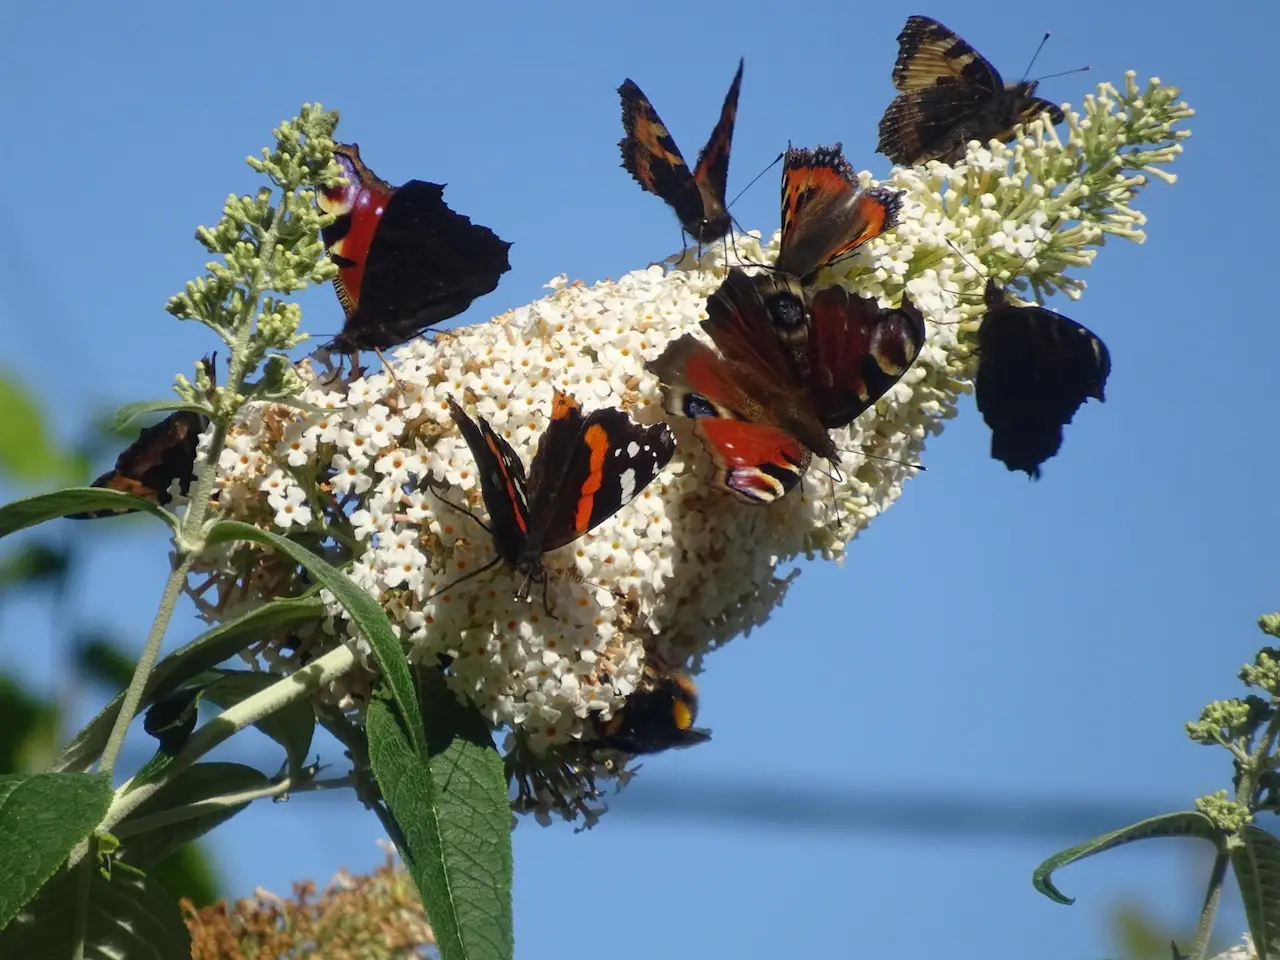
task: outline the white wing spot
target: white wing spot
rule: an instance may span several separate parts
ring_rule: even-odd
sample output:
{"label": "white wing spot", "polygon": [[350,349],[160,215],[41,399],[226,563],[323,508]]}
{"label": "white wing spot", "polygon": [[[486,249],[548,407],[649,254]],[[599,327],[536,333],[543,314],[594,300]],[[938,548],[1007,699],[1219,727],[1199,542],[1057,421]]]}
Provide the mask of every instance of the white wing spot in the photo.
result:
{"label": "white wing spot", "polygon": [[634,458],[638,455],[640,448],[639,444],[633,441],[627,446],[627,453],[630,458]]}
{"label": "white wing spot", "polygon": [[636,477],[634,469],[628,468],[621,475],[619,479],[621,490],[621,502],[625,503],[634,497],[635,489]]}

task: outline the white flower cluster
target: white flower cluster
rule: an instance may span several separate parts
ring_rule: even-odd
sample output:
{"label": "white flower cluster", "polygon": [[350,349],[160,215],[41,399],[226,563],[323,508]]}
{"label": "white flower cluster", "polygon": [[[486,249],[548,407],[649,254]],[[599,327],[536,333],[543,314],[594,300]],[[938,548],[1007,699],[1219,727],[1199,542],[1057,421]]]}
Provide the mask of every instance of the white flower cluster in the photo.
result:
{"label": "white flower cluster", "polygon": [[[1168,161],[1178,149],[1170,125],[1189,113],[1156,84],[1141,94],[1131,82],[1124,98],[1106,84],[1086,104],[1085,119],[1068,110],[1068,140],[1036,121],[1014,145],[971,146],[963,164],[894,170],[886,184],[906,192],[899,225],[823,275],[892,306],[905,289],[930,322],[927,343],[913,367],[869,412],[833,436],[842,456],[836,472],[816,462],[797,489],[767,508],[744,504],[710,487],[711,461],[684,420],[671,423],[679,448],[668,466],[634,501],[588,535],[547,556],[549,611],[536,589],[531,603],[515,600],[518,577],[501,564],[482,576],[447,586],[493,559],[492,538],[464,509],[485,518],[474,458],[446,412],[449,396],[483,418],[529,463],[548,420],[554,388],[569,392],[587,410],[617,406],[643,424],[663,419],[658,383],[644,368],[673,338],[700,331],[707,299],[732,265],[772,262],[779,237],[764,246],[754,232],[711,247],[699,261],[688,251],[670,272],[657,265],[590,286],[557,278],[548,297],[484,323],[409,343],[389,355],[389,370],[343,377],[326,364],[303,364],[305,413],[283,406],[247,405],[221,456],[218,500],[225,513],[304,538],[336,558],[351,557],[350,576],[382,604],[416,661],[450,657],[450,682],[496,725],[516,730],[533,754],[590,735],[592,719],[607,719],[639,684],[647,656],[682,665],[766,619],[786,592],[777,568],[800,555],[839,557],[856,533],[898,498],[931,433],[939,432],[967,385],[972,342],[964,322],[979,315],[985,272],[1005,281],[1015,274],[1077,295],[1080,287],[1061,271],[1087,264],[1105,232],[1135,237],[1140,217],[1126,205],[1143,178],[1113,159],[1127,147],[1166,144],[1137,158],[1144,165]],[[206,570],[219,588],[218,616],[268,595],[281,572],[224,552]],[[324,644],[347,638],[343,610],[332,602]],[[1142,120],[1157,113],[1163,126],[1154,133]]]}

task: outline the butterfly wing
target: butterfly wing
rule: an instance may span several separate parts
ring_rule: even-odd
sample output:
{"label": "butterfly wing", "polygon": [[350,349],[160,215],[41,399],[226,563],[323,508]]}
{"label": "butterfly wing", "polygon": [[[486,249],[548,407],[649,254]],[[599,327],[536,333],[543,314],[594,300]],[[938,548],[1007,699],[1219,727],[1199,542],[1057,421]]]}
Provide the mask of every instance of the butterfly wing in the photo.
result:
{"label": "butterfly wing", "polygon": [[1007,142],[1012,139],[1017,126],[1026,124],[1046,113],[1052,125],[1063,123],[1065,117],[1059,106],[1049,101],[1033,96],[1036,83],[1020,83],[1007,89],[994,101],[989,109],[981,112],[969,125],[975,129],[972,138],[985,142],[992,139]]}
{"label": "butterfly wing", "polygon": [[370,246],[384,210],[395,188],[375,175],[361,160],[358,143],[334,145],[334,158],[347,182],[343,185],[322,186],[317,193],[317,205],[323,213],[335,215],[336,220],[321,229],[322,240],[331,259],[338,267],[338,274],[332,282],[345,315],[349,318],[355,313],[360,300],[365,264]]}
{"label": "butterfly wing", "polygon": [[645,426],[635,423],[623,410],[605,407],[584,417],[575,398],[557,390],[554,395],[551,421],[541,437],[531,466],[529,487],[531,528],[526,553],[539,555],[574,541],[618,512],[648,485],[668,462],[674,451],[674,439],[665,424]]}
{"label": "butterfly wing", "polygon": [[789,148],[786,152],[782,177],[782,239],[776,269],[807,280],[822,266],[851,252],[896,224],[901,205],[901,193],[880,186],[860,192],[856,176],[837,145],[813,150]]}
{"label": "butterfly wing", "polygon": [[[800,481],[812,458],[809,449],[772,419],[769,402],[753,394],[761,392],[749,367],[731,362],[688,333],[669,344],[663,354],[646,367],[658,377],[663,386],[664,408],[671,414],[692,419],[697,433],[715,464],[714,484],[751,504],[767,504],[783,496]],[[751,383],[755,389],[750,392],[743,383]]]}
{"label": "butterfly wing", "polygon": [[902,377],[917,357],[924,344],[926,332],[923,316],[904,294],[900,308],[883,308],[873,299],[851,294],[841,286],[832,286],[814,295],[811,302],[812,324],[809,342],[813,374],[808,383],[821,421],[827,429],[845,426],[870,407]]}
{"label": "butterfly wing", "polygon": [[483,416],[473,421],[451,397],[447,399],[450,414],[468,446],[475,461],[496,552],[509,563],[515,564],[522,554],[528,537],[529,515],[526,490],[528,486],[523,463],[507,441],[495,433]]}
{"label": "butterfly wing", "polygon": [[728,232],[731,222],[727,212],[726,194],[730,152],[744,64],[741,60],[722,107],[720,117],[708,141],[699,155],[693,174],[694,179],[702,195],[704,212],[702,235],[695,235],[700,242],[707,242]]}
{"label": "butterfly wing", "polygon": [[1038,306],[1014,306],[1007,303],[987,311],[978,333],[979,365],[975,380],[976,405],[992,431],[992,456],[1012,470],[1021,470],[1038,479],[1041,465],[1060,450],[1063,429],[1087,398],[1105,400],[1104,389],[1110,370],[1110,355],[1104,343],[1085,327],[1066,317]]}
{"label": "butterfly wing", "polygon": [[[708,216],[704,203],[704,195],[674,141],[649,100],[632,80],[626,79],[618,89],[622,106],[622,119],[625,135],[619,143],[623,166],[643,188],[664,200],[675,212],[685,231],[703,241],[704,223]],[[720,233],[704,239],[713,239],[729,229],[727,221]],[[725,162],[727,175],[727,143]]]}
{"label": "butterfly wing", "polygon": [[961,80],[967,85],[992,97],[1004,87],[1003,80],[994,66],[956,34],[940,22],[924,16],[910,16],[898,36],[899,52],[892,75],[895,88],[904,92],[925,89],[944,79]]}

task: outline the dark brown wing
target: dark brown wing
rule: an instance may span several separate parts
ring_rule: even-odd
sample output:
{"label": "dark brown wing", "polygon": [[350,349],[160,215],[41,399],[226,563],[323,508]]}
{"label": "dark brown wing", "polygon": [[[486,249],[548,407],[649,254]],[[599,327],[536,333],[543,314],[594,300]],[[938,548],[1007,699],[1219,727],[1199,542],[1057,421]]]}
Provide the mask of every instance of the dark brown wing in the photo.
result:
{"label": "dark brown wing", "polygon": [[551,421],[541,437],[530,470],[529,494],[530,528],[526,554],[538,556],[577,539],[615,514],[655,478],[674,452],[674,439],[665,424],[641,426],[620,409],[602,408],[585,417],[574,397],[556,390],[554,397]]}
{"label": "dark brown wing", "polygon": [[938,21],[922,16],[910,16],[898,37],[899,54],[892,73],[894,87],[903,92],[926,89],[944,78],[954,79],[992,96],[1003,88],[1003,80],[995,67],[955,33]]}
{"label": "dark brown wing", "polygon": [[845,426],[870,407],[898,381],[915,360],[924,344],[926,332],[923,316],[905,295],[899,308],[883,308],[873,299],[852,295],[841,286],[832,286],[814,295],[811,302],[812,326],[809,340],[812,374],[808,383],[819,418],[827,429]]}
{"label": "dark brown wing", "polygon": [[953,162],[962,156],[970,139],[983,139],[981,130],[993,126],[991,116],[1001,104],[1003,97],[990,95],[976,87],[959,80],[945,79],[932,86],[900,94],[890,105],[880,120],[877,150],[895,163],[910,166],[933,160]]}
{"label": "dark brown wing", "polygon": [[1106,345],[1085,327],[1067,317],[1038,306],[1016,306],[1005,303],[987,311],[978,333],[979,365],[975,380],[976,405],[992,431],[992,456],[1012,470],[1021,470],[1038,479],[1041,465],[1059,451],[1062,441],[1062,431],[1088,397],[1104,400],[1104,387],[1111,368]]}
{"label": "dark brown wing", "polygon": [[516,563],[524,551],[528,537],[529,515],[526,492],[527,485],[524,467],[519,457],[506,441],[495,433],[485,419],[479,416],[474,422],[450,396],[448,400],[450,414],[470,449],[477,468],[495,550],[508,563]]}
{"label": "dark brown wing", "polygon": [[[708,141],[700,153],[693,174],[704,200],[704,235],[698,237],[700,242],[708,242],[727,232],[730,226],[726,196],[730,151],[745,60],[741,60],[722,107],[720,117]],[[720,230],[714,237],[705,235]]]}
{"label": "dark brown wing", "polygon": [[626,79],[618,89],[622,105],[622,118],[625,135],[619,143],[623,166],[643,188],[659,197],[673,209],[685,230],[694,235],[700,232],[705,213],[703,194],[673,139],[649,100],[632,80]]}

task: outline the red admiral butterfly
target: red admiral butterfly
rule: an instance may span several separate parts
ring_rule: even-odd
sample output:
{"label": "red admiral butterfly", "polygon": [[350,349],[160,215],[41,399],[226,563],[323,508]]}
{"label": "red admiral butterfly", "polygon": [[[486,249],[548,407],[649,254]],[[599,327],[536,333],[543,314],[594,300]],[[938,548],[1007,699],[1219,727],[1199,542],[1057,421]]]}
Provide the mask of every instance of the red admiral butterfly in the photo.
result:
{"label": "red admiral butterfly", "polygon": [[461,313],[477,298],[496,289],[500,276],[510,269],[507,253],[510,245],[490,230],[451,210],[442,198],[444,185],[414,180],[395,188],[379,178],[361,161],[358,145],[337,144],[334,149],[335,160],[342,168],[347,185],[322,188],[316,198],[321,211],[337,215],[336,221],[322,229],[323,242],[340,270],[333,283],[346,315],[345,327],[330,345],[343,353],[396,346],[418,336],[428,327]]}
{"label": "red admiral butterfly", "polygon": [[894,226],[901,208],[901,194],[892,188],[876,187],[861,191],[856,175],[842,153],[841,144],[812,150],[791,148],[786,151],[782,177],[782,236],[776,269],[808,281],[818,269],[847,254]]}
{"label": "red admiral butterfly", "polygon": [[[848,425],[893,386],[915,360],[925,340],[924,317],[905,296],[899,308],[882,308],[872,299],[852,295],[837,285],[809,297],[793,279],[764,275],[754,278],[733,267],[722,285],[707,301],[708,319],[701,324],[720,353],[686,333],[646,366],[663,384],[667,412],[692,419],[716,466],[715,484],[751,503],[767,504],[785,495],[803,477],[813,454],[835,462],[839,451],[827,431]],[[780,299],[800,318],[780,318],[768,301]]]}
{"label": "red admiral butterfly", "polygon": [[978,330],[978,367],[975,379],[976,404],[992,432],[991,455],[1012,470],[1022,470],[1034,479],[1040,477],[1040,465],[1058,453],[1063,439],[1062,431],[1088,397],[1104,401],[1104,387],[1110,371],[1110,355],[1104,343],[1084,326],[1060,314],[1036,305],[1018,306],[1011,303],[1005,291],[989,279],[985,293],[987,311]]}
{"label": "red admiral butterfly", "polygon": [[650,102],[634,82],[627,78],[618,89],[622,103],[622,119],[626,136],[619,142],[623,166],[644,189],[660,197],[675,211],[685,231],[702,244],[717,239],[729,231],[732,223],[725,204],[730,149],[744,64],[742,59],[723,104],[720,117],[691,174],[678,148]]}
{"label": "red admiral butterfly", "polygon": [[627,697],[624,706],[614,713],[608,721],[597,721],[597,737],[591,741],[591,746],[609,748],[635,755],[660,752],[668,749],[690,746],[710,740],[710,731],[692,726],[697,716],[698,692],[692,678],[684,672],[646,661],[642,684]]}
{"label": "red admiral butterfly", "polygon": [[[114,469],[99,476],[91,485],[95,487],[112,489],[138,496],[162,506],[171,502],[170,487],[176,479],[183,497],[188,495],[193,479],[199,438],[210,421],[202,414],[186,410],[174,412],[155,425],[143,428],[138,438],[118,456]],[[134,508],[123,507],[102,509],[67,515],[71,519],[93,519],[136,512]],[[215,378],[214,357],[207,357],[201,360],[212,390]]]}
{"label": "red admiral butterfly", "polygon": [[968,141],[1012,140],[1014,127],[1047,112],[1053,125],[1063,122],[1065,116],[1057,105],[1034,96],[1036,81],[1005,84],[996,68],[961,38],[939,22],[923,16],[911,16],[898,37],[900,50],[892,75],[894,86],[901,92],[890,105],[880,121],[878,151],[897,164],[914,165],[935,159],[950,163],[963,158]]}
{"label": "red admiral butterfly", "polygon": [[504,561],[525,578],[516,597],[527,600],[530,583],[546,583],[542,555],[574,541],[612,516],[654,479],[675,451],[673,437],[665,424],[641,426],[620,409],[603,408],[584,416],[574,397],[556,390],[550,424],[539,441],[527,478],[520,456],[481,417],[474,421],[449,397],[449,411],[475,459],[489,524],[480,523],[491,535],[497,557],[468,578]]}

